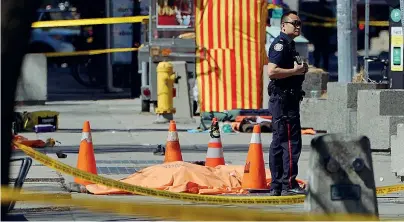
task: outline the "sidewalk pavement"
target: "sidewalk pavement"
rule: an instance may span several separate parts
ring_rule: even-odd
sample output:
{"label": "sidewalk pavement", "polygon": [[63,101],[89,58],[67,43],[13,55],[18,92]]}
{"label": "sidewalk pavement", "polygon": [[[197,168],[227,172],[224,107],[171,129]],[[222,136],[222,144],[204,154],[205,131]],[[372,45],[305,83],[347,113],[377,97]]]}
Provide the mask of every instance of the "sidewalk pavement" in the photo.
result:
{"label": "sidewalk pavement", "polygon": [[[99,175],[115,179],[121,179],[127,177],[135,171],[148,166],[161,163],[163,160],[163,156],[156,156],[149,152],[138,152],[134,153],[129,151],[120,153],[104,153],[96,154],[97,168]],[[62,207],[57,208],[51,205],[40,206],[32,203],[17,202],[16,206],[17,212],[24,212],[25,217],[30,220],[55,220],[49,217],[53,214],[57,215],[58,220],[92,220],[111,220],[135,218],[140,219],[137,217],[126,217],[110,214],[104,214],[88,212],[72,207]],[[70,194],[66,190],[70,182],[73,182],[74,178],[49,169],[35,161],[28,175],[29,180],[24,185],[24,189],[34,189],[57,194]],[[379,211],[381,219],[400,219],[404,218],[404,213],[401,206],[404,202],[404,193],[394,193],[384,196],[378,197],[379,207]],[[75,199],[84,198],[104,199],[117,201],[121,200],[126,202],[137,201],[152,203],[184,205],[193,203],[142,196],[132,195],[117,195],[97,196],[89,194],[85,194],[71,193],[71,197]],[[390,157],[385,155],[373,155],[374,161],[376,186],[383,186],[399,183],[385,166],[389,164]],[[296,205],[270,205],[272,206],[249,205],[248,208],[257,208],[266,211],[289,212],[304,212],[304,204],[298,204]],[[244,165],[247,152],[225,152],[225,159],[229,164],[238,165]],[[299,179],[307,180],[307,172],[309,152],[304,150],[299,163]],[[183,157],[185,161],[205,160],[205,153],[183,153]],[[67,158],[57,160],[72,166],[76,166],[77,154],[68,154]],[[268,166],[268,153],[264,153],[265,163]],[[52,158],[57,159],[56,154],[46,154]],[[13,165],[13,172],[18,167]]]}
{"label": "sidewalk pavement", "polygon": [[[90,121],[93,141],[96,151],[118,151],[123,149],[132,148],[134,152],[141,151],[151,151],[159,144],[165,144],[168,130],[168,124],[154,124],[153,121],[157,118],[153,113],[140,113],[140,100],[121,99],[123,100],[90,101],[70,102],[53,102],[49,103],[45,106],[30,106],[18,107],[18,111],[50,110],[60,112],[59,119],[60,123],[58,132],[37,134],[33,133],[22,133],[20,134],[29,138],[45,140],[50,137],[58,140],[62,144],[57,148],[46,149],[48,151],[61,149],[67,152],[72,152],[77,149],[80,142],[82,127],[85,120]],[[185,124],[177,123],[177,128],[182,149],[185,151],[192,150],[205,152],[209,138],[208,133],[190,133],[186,130],[196,129],[199,125],[200,117],[195,117],[196,123]],[[223,147],[227,150],[248,150],[249,143],[251,134],[245,133],[224,133],[222,136]],[[269,133],[262,133],[264,147],[268,148],[273,135]],[[303,144],[307,149],[311,140],[314,136],[303,136]]]}
{"label": "sidewalk pavement", "polygon": [[[159,144],[165,144],[167,134],[168,124],[152,124],[156,117],[152,114],[145,114],[140,112],[140,100],[123,100],[51,102],[44,106],[30,106],[16,107],[20,111],[51,110],[60,112],[60,130],[53,133],[24,133],[20,134],[31,139],[46,139],[51,137],[61,142],[59,147],[39,149],[52,158],[57,159],[54,151],[61,150],[67,154],[67,158],[58,160],[75,167],[83,123],[86,119],[90,121],[98,171],[99,175],[117,179],[123,178],[142,168],[161,163],[164,157],[153,155],[151,151]],[[90,197],[95,199],[102,198],[114,200],[153,202],[172,204],[193,204],[141,196],[123,195],[96,196],[88,194],[69,193],[66,188],[73,178],[46,167],[34,160],[26,182],[23,187],[27,189],[38,189],[44,192],[51,192],[57,194],[67,194],[74,198]],[[72,206],[66,207],[56,207],[52,205],[41,206],[34,203],[17,202],[14,214],[24,214],[27,219],[34,220],[139,220],[139,217],[128,217],[111,214],[87,212]],[[195,129],[199,124],[182,124],[177,125],[184,160],[189,161],[204,160],[209,136],[205,133],[187,133],[187,129]],[[236,133],[234,134],[222,134],[225,158],[229,164],[244,165],[250,140],[252,134]],[[396,193],[378,198],[380,215],[382,219],[395,218],[404,218],[404,212],[402,207],[404,203],[404,193]],[[396,184],[399,182],[390,171],[390,156],[383,154],[373,154],[376,185],[381,186]],[[310,141],[314,136],[303,136],[304,147],[299,164],[299,179],[307,180],[307,174]],[[300,212],[304,211],[303,204],[298,205],[266,206],[248,206],[268,211]],[[268,149],[272,134],[262,134],[266,164],[268,167]],[[19,167],[18,163],[13,163],[10,177],[15,178]],[[23,152],[15,152],[14,157],[24,156]]]}

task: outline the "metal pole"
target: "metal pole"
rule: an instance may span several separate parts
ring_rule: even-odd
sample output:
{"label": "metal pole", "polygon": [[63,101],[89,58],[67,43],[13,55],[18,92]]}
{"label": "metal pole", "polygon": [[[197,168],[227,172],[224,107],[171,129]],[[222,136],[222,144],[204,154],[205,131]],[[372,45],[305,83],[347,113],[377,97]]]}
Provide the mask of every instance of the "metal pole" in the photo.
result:
{"label": "metal pole", "polygon": [[[112,58],[111,53],[107,53],[107,73],[106,84],[107,82],[106,88],[107,92],[121,92],[124,90],[122,89],[113,87],[113,77],[112,62]],[[106,25],[106,48],[109,49],[111,48],[111,25]],[[105,0],[106,7],[105,9],[106,13],[106,17],[111,17],[110,1],[113,1],[111,0]]]}
{"label": "metal pole", "polygon": [[403,32],[404,34],[404,0],[400,0],[400,5],[401,17],[401,21]]}
{"label": "metal pole", "polygon": [[353,44],[352,43],[352,27],[351,23],[352,21],[352,17],[351,4],[352,0],[337,0],[337,28],[338,32],[337,36],[338,44],[338,82],[343,83],[348,83],[352,81],[353,64],[352,53]]}
{"label": "metal pole", "polygon": [[369,0],[366,0],[365,3],[365,46],[364,65],[364,77],[367,83],[369,76],[368,69],[369,69],[368,65],[368,61],[369,60],[365,59],[369,57],[369,12]]}
{"label": "metal pole", "polygon": [[358,42],[357,37],[357,29],[358,25],[357,18],[357,0],[352,0],[350,1],[351,21],[351,35],[352,45],[351,49],[352,57],[351,55],[352,63],[352,71],[350,79],[349,83],[350,82],[351,82],[353,77],[356,73],[357,72],[356,68],[358,67],[358,63],[357,42]]}
{"label": "metal pole", "polygon": [[[157,85],[156,74],[157,76],[156,69],[156,63],[154,63],[153,58],[152,56],[149,56],[149,61],[148,68],[149,66],[148,73],[148,84],[151,92],[150,99],[152,101],[157,101]],[[157,32],[157,39],[159,34],[155,24],[156,24],[157,15],[156,13],[157,7],[156,9],[157,2],[156,0],[152,0],[150,1],[149,10],[149,42],[149,49],[150,51],[150,46],[154,41],[155,43],[155,33],[153,32]]]}

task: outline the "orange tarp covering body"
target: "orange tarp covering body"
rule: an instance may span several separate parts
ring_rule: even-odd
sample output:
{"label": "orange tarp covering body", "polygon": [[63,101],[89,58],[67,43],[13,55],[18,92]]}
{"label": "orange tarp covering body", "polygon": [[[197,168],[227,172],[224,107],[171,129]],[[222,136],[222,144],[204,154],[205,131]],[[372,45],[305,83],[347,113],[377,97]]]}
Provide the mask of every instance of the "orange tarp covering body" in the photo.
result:
{"label": "orange tarp covering body", "polygon": [[[223,165],[213,168],[180,161],[151,166],[141,170],[126,178],[119,180],[122,182],[149,188],[174,192],[182,192],[198,194],[211,194],[234,193],[246,193],[241,188],[241,183],[244,171],[244,166]],[[121,191],[119,189],[111,188],[101,185],[92,184],[86,186],[87,190],[92,193],[97,195],[114,194],[127,194],[127,192]],[[271,180],[270,171],[266,168],[266,175],[268,187]]]}
{"label": "orange tarp covering body", "polygon": [[267,11],[267,0],[195,0],[196,8],[195,18],[196,36],[196,43],[198,47],[200,58],[197,58],[196,71],[198,78],[198,84],[200,107],[201,112],[223,112],[224,110],[241,109],[258,109],[262,108],[263,76],[263,65],[267,63],[267,56],[265,50]]}

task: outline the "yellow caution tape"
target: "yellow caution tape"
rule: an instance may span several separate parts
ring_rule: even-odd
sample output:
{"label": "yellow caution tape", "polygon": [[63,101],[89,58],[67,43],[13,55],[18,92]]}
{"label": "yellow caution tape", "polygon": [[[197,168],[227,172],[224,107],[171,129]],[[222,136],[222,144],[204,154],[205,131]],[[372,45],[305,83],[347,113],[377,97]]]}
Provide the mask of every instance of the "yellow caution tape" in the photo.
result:
{"label": "yellow caution tape", "polygon": [[[337,23],[335,22],[304,22],[303,25],[306,26],[326,27],[336,27],[337,25]],[[387,27],[389,26],[389,22],[387,21],[369,21],[369,26]],[[365,21],[359,21],[358,24],[363,25],[365,24]]]}
{"label": "yellow caution tape", "polygon": [[112,24],[133,23],[139,23],[149,18],[149,16],[129,16],[127,17],[123,17],[101,18],[84,19],[64,20],[44,21],[40,21],[32,23],[31,27],[34,28],[42,28],[59,27],[76,26],[93,25]]}
{"label": "yellow caution tape", "polygon": [[376,194],[379,195],[385,195],[390,193],[394,193],[402,191],[404,191],[404,184],[397,184],[399,185],[394,185],[378,187],[376,189]]}
{"label": "yellow caution tape", "polygon": [[276,205],[295,204],[304,203],[305,196],[302,195],[278,197],[268,196],[250,197],[228,196],[215,196],[172,192],[159,190],[133,185],[97,175],[91,174],[68,165],[53,159],[44,154],[37,151],[30,147],[20,144],[15,143],[15,145],[32,158],[53,169],[66,174],[109,187],[136,194],[148,196],[192,202],[200,202],[218,204],[255,204]]}
{"label": "yellow caution tape", "polygon": [[138,51],[140,47],[138,48],[122,48],[106,49],[92,50],[84,51],[66,52],[53,52],[45,53],[43,54],[47,57],[60,57],[75,56],[90,55],[94,55],[110,53],[123,52],[127,52]]}
{"label": "yellow caution tape", "polygon": [[[280,197],[266,196],[243,197],[235,196],[214,196],[194,194],[168,192],[129,184],[86,172],[67,165],[51,158],[44,154],[34,150],[33,148],[21,144],[13,143],[29,156],[47,166],[66,174],[109,187],[119,189],[128,192],[141,195],[170,199],[193,202],[200,202],[216,204],[247,204],[251,205],[255,204],[274,205],[297,204],[304,203],[305,195],[285,196]],[[403,191],[404,189],[404,184],[402,185],[396,185],[376,188],[376,194],[386,194],[394,192]]]}
{"label": "yellow caution tape", "polygon": [[[327,21],[332,21],[330,22],[336,21],[336,18],[326,17],[319,16],[314,14],[302,11],[299,11],[299,14],[306,15],[306,16],[322,20]],[[285,8],[281,5],[272,4],[268,4],[267,7],[268,10],[272,9],[283,8]]]}
{"label": "yellow caution tape", "polygon": [[325,21],[332,22],[336,22],[337,19],[332,17],[324,17],[313,14],[307,12],[301,11],[299,11],[299,14],[308,16],[309,17],[316,18],[314,19],[319,19]]}
{"label": "yellow caution tape", "polygon": [[[336,23],[337,19],[334,17],[326,17],[318,16],[318,15],[302,11],[299,11],[299,14],[307,16],[313,18],[325,21],[325,22],[318,23],[320,22],[304,22],[304,25],[311,26],[333,27],[336,27]],[[369,21],[369,26],[375,26],[384,27],[388,27],[389,25],[389,21]],[[267,9],[283,8],[282,7],[282,6],[274,4],[268,4]],[[359,21],[358,23],[362,25],[366,24],[365,23],[365,21]]]}
{"label": "yellow caution tape", "polygon": [[377,216],[365,215],[348,215],[344,214],[324,215],[307,214],[303,213],[266,212],[258,209],[249,209],[245,207],[229,208],[231,207],[203,206],[182,205],[151,203],[146,203],[142,200],[125,202],[121,200],[117,201],[111,200],[106,200],[91,198],[76,198],[68,200],[58,198],[54,195],[42,193],[25,193],[20,190],[11,189],[7,187],[1,187],[1,203],[6,203],[12,201],[20,201],[33,202],[41,204],[51,204],[80,207],[104,213],[108,212],[131,216],[136,215],[142,215],[150,217],[156,217],[160,218],[193,221],[197,220],[204,221],[294,221],[316,220],[319,221],[340,220],[351,221],[378,220]]}
{"label": "yellow caution tape", "polygon": [[[375,26],[384,27],[388,27],[389,25],[389,21],[369,21],[369,26]],[[359,24],[364,25],[365,25],[365,21],[359,21]]]}
{"label": "yellow caution tape", "polygon": [[[109,24],[132,23],[137,23],[142,22],[149,19],[149,16],[133,16],[129,17],[124,17],[102,18],[85,19],[69,20],[42,21],[32,23],[32,28],[41,28],[60,27],[73,26],[94,25]],[[322,23],[314,22],[310,22],[304,23],[304,25],[311,26],[334,27],[336,27],[336,19],[334,18],[321,17],[316,15],[304,12],[300,13],[310,17],[311,17],[323,20],[327,22]],[[371,26],[376,26],[385,27],[389,26],[389,21],[370,21],[369,24]],[[280,8],[281,7],[271,4],[268,5],[268,9]],[[365,24],[365,21],[359,21],[359,24]]]}
{"label": "yellow caution tape", "polygon": [[336,27],[336,23],[334,22],[320,22],[322,23],[316,22],[305,22],[304,21],[303,26],[307,26],[322,27]]}

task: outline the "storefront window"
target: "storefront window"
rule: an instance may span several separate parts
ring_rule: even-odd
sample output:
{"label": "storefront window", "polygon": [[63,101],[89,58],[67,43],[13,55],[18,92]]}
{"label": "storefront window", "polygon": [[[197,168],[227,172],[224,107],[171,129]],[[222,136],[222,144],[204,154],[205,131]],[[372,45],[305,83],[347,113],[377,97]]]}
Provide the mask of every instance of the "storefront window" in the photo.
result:
{"label": "storefront window", "polygon": [[194,26],[194,17],[193,0],[157,0],[156,12],[157,16],[157,28],[190,28]]}

